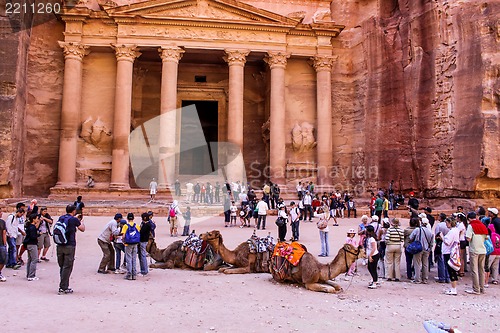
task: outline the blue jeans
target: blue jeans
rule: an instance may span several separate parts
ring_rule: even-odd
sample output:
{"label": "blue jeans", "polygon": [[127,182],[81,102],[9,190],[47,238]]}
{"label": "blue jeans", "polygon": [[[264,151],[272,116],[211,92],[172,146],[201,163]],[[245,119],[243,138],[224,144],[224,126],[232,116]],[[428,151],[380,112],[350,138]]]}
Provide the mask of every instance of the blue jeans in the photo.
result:
{"label": "blue jeans", "polygon": [[328,232],[320,231],[319,230],[321,245],[321,255],[329,256],[329,249]]}
{"label": "blue jeans", "polygon": [[148,242],[141,242],[139,245],[138,251],[140,267],[141,274],[145,275],[148,274],[148,268],[147,257],[146,246]]}
{"label": "blue jeans", "polygon": [[126,277],[134,277],[137,275],[136,264],[136,260],[138,253],[138,244],[128,244],[125,248],[125,256],[127,272]]}
{"label": "blue jeans", "polygon": [[413,255],[407,251],[405,249],[406,267],[407,278],[411,280],[413,277]]}
{"label": "blue jeans", "polygon": [[16,247],[16,237],[7,237],[8,251],[8,256],[7,267],[11,267],[17,264],[17,260],[16,256],[17,252]]}
{"label": "blue jeans", "polygon": [[447,268],[445,263],[443,255],[442,254],[440,255],[436,255],[438,272],[438,278],[440,282],[448,282],[450,281]]}
{"label": "blue jeans", "polygon": [[122,253],[125,254],[125,247],[123,243],[116,243],[115,241],[114,246],[116,254],[116,264],[115,262],[116,267],[114,268],[119,269],[120,269]]}

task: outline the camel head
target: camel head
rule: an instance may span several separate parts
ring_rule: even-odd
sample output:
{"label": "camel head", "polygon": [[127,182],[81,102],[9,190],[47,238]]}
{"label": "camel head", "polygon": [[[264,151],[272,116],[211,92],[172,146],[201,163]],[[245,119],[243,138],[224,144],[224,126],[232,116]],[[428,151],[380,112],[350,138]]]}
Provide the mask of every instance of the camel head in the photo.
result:
{"label": "camel head", "polygon": [[200,238],[204,241],[206,241],[210,243],[212,245],[218,244],[222,244],[223,242],[222,236],[218,230],[212,230],[212,231],[201,234]]}
{"label": "camel head", "polygon": [[[361,245],[356,248],[350,244],[344,244],[343,248],[341,249],[344,251],[344,255],[345,259],[354,262],[358,259],[365,258],[366,258],[366,254],[364,249]],[[339,253],[337,256],[341,255],[340,254],[340,250]]]}

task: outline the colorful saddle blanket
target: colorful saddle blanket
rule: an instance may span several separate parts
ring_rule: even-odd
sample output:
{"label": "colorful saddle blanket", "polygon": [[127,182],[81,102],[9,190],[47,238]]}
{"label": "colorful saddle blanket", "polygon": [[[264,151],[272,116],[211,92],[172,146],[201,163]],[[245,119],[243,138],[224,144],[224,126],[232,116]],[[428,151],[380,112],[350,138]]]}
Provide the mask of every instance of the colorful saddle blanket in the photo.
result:
{"label": "colorful saddle blanket", "polygon": [[279,242],[274,248],[273,257],[280,257],[284,258],[294,266],[298,265],[302,257],[307,250],[305,246],[297,242],[288,243],[286,242]]}
{"label": "colorful saddle blanket", "polygon": [[185,252],[184,261],[185,264],[195,269],[200,269],[204,266],[207,248],[208,243],[201,240],[196,234],[192,234],[182,243],[182,248]]}
{"label": "colorful saddle blanket", "polygon": [[269,236],[262,238],[254,235],[246,242],[250,245],[249,246],[250,253],[259,253],[268,252],[266,251],[272,252],[275,246],[274,238],[270,236]]}

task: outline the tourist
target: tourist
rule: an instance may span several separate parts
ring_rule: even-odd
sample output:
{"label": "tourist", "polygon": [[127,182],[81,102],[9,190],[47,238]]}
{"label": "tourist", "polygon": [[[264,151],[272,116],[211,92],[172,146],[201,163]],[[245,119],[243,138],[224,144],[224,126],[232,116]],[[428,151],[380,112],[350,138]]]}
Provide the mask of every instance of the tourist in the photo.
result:
{"label": "tourist", "polygon": [[297,185],[296,184],[296,189],[298,200],[300,201],[302,200],[303,192],[302,182],[299,181]]}
{"label": "tourist", "polygon": [[304,221],[306,221],[308,214],[309,216],[309,222],[312,222],[313,213],[312,204],[312,195],[311,195],[309,190],[306,190],[304,195],[302,201],[304,205]]}
{"label": "tourist", "polygon": [[230,227],[233,227],[231,226],[236,225],[236,221],[237,213],[238,209],[234,201],[231,202],[230,211]]}
{"label": "tourist", "polygon": [[221,187],[218,181],[215,185],[214,188],[215,202],[218,203],[220,203],[220,195]]}
{"label": "tourist", "polygon": [[[123,226],[128,222],[124,219],[121,219],[118,228],[119,229],[119,233],[114,237],[113,244],[116,253],[115,270],[115,274],[123,274],[127,271],[121,268],[126,268],[125,251],[125,246],[123,242]],[[123,262],[122,259],[122,252],[123,254]]]}
{"label": "tourist", "polygon": [[365,242],[364,241],[366,237],[366,227],[368,224],[368,217],[367,215],[363,215],[361,218],[361,222],[358,226],[358,234],[360,237],[360,244],[363,245],[364,248],[366,248]]}
{"label": "tourist", "polygon": [[200,202],[203,203],[207,203],[206,190],[206,186],[203,182],[201,185],[200,192]]}
{"label": "tourist", "polygon": [[387,281],[394,281],[399,282],[401,278],[400,264],[401,258],[401,246],[404,241],[404,232],[399,228],[400,224],[399,219],[393,217],[391,225],[387,230],[385,238],[386,244],[386,252],[385,256],[386,268],[386,273]]}
{"label": "tourist", "polygon": [[174,184],[174,186],[175,196],[180,197],[181,195],[181,184],[177,178]]}
{"label": "tourist", "polygon": [[112,243],[112,239],[120,233],[119,224],[123,217],[121,213],[116,213],[113,219],[108,222],[105,226],[103,230],[97,238],[97,242],[101,249],[103,254],[103,256],[100,262],[99,267],[97,272],[101,274],[106,274],[110,271],[115,271],[115,254],[114,247]]}
{"label": "tourist", "polygon": [[465,272],[468,272],[467,267],[467,255],[466,251],[469,244],[468,243],[465,235],[467,227],[467,219],[465,215],[461,206],[458,206],[459,211],[455,214],[457,221],[457,228],[460,232],[460,251],[461,267],[459,272],[459,276],[462,277],[464,276]]}
{"label": "tourist", "polygon": [[189,206],[186,209],[186,211],[183,215],[184,221],[185,221],[184,225],[183,232],[182,236],[189,236],[190,225],[191,219],[191,209]]}
{"label": "tourist", "polygon": [[245,192],[240,192],[239,194],[239,198],[240,206],[242,207],[248,204],[249,199],[247,193]]}
{"label": "tourist", "polygon": [[490,254],[489,258],[488,269],[489,267],[489,272],[485,274],[485,286],[488,284],[491,273],[492,285],[498,285],[499,281],[498,277],[499,275],[500,250],[500,235],[495,230],[493,223],[488,226],[490,238],[494,247],[494,251]]}
{"label": "tourist", "polygon": [[2,271],[5,266],[7,263],[7,256],[8,258],[7,251],[7,234],[6,223],[2,218],[1,220],[2,214],[2,207],[0,207],[0,282],[6,282],[6,278],[2,275]]}
{"label": "tourist", "polygon": [[53,220],[47,211],[47,207],[42,207],[40,210],[40,224],[38,232],[39,232],[38,237],[38,255],[39,259],[45,261],[50,261],[46,256],[51,244],[50,238],[51,234],[51,227],[53,223]]}
{"label": "tourist", "polygon": [[375,214],[375,205],[376,197],[374,193],[372,191],[371,193],[371,197],[369,205],[370,212],[370,216],[376,215]]}
{"label": "tourist", "polygon": [[339,217],[343,219],[344,217],[344,213],[346,208],[345,203],[343,199],[340,199],[338,203],[338,209],[337,209],[339,213]]}
{"label": "tourist", "polygon": [[446,236],[449,231],[446,221],[446,214],[440,212],[439,217],[439,222],[436,226],[434,234],[435,234],[435,246],[434,251],[435,261],[437,262],[438,276],[435,278],[438,283],[449,283],[450,281],[448,273],[447,264],[444,260],[443,254],[442,250],[444,237]]}
{"label": "tourist", "polygon": [[427,218],[422,218],[422,224],[417,226],[412,232],[409,237],[409,242],[419,241],[422,245],[422,251],[413,255],[412,261],[413,263],[415,274],[414,280],[412,280],[413,283],[420,284],[420,283],[427,284],[428,282],[428,277],[429,269],[428,264],[429,260],[428,257],[433,244],[433,237],[432,233],[426,225],[427,223]]}
{"label": "tourist", "polygon": [[322,257],[328,257],[329,255],[329,241],[328,236],[329,230],[328,223],[328,219],[324,210],[320,207],[317,212],[316,215],[319,219],[318,223],[317,221],[317,226],[319,230],[319,234],[321,243],[321,253],[317,256]]}
{"label": "tourist", "polygon": [[268,203],[263,199],[258,202],[257,205],[258,214],[257,229],[260,229],[262,222],[262,230],[265,230],[266,222],[267,212],[269,209]]}
{"label": "tourist", "polygon": [[40,219],[38,215],[33,213],[28,218],[25,228],[26,236],[23,241],[23,244],[27,250],[28,254],[28,258],[26,268],[26,276],[28,281],[35,281],[40,279],[36,277],[36,273],[38,258],[38,228],[40,223]]}
{"label": "tourist", "polygon": [[[148,270],[147,253],[146,249],[152,230],[152,224],[148,213],[143,213],[141,216],[142,221],[140,227],[140,243],[138,246],[138,252],[140,271],[140,276],[146,276],[150,270]],[[129,221],[134,220],[134,213],[127,213],[127,220]]]}
{"label": "tourist", "polygon": [[299,200],[298,202],[298,206],[300,214],[299,220],[301,221],[305,221],[305,210],[303,200]]}
{"label": "tourist", "polygon": [[488,208],[488,217],[490,217],[490,223],[493,224],[496,233],[500,234],[500,219],[498,216],[498,209],[496,208]]}
{"label": "tourist", "polygon": [[420,226],[420,223],[418,218],[411,218],[409,223],[409,227],[407,227],[404,231],[404,247],[405,251],[406,267],[406,274],[408,279],[411,280],[413,279],[413,255],[409,252],[406,250],[408,246],[410,243],[410,236],[415,229]]}
{"label": "tourist", "polygon": [[224,211],[224,217],[225,227],[228,227],[230,222],[231,209],[230,211],[231,203],[229,197],[229,195],[224,194],[224,203],[223,207]]}
{"label": "tourist", "polygon": [[377,289],[378,280],[378,276],[377,267],[380,256],[377,247],[377,237],[375,233],[372,225],[368,225],[366,228],[367,245],[366,248],[366,255],[368,259],[368,270],[372,278],[372,282],[369,284],[368,288],[373,289]]}
{"label": "tourist", "polygon": [[153,210],[152,212],[151,210],[147,212],[151,226],[151,231],[150,231],[153,238],[155,237],[156,224],[153,219],[154,215]]}
{"label": "tourist", "polygon": [[76,211],[76,206],[72,205],[68,205],[66,208],[66,214],[60,217],[59,220],[64,221],[67,226],[66,231],[67,243],[63,245],[57,244],[57,258],[60,269],[60,273],[59,294],[68,294],[73,293],[73,290],[68,286],[74,263],[76,246],[76,235],[77,229],[84,233],[85,227],[84,223],[75,217]]}
{"label": "tourist", "polygon": [[381,194],[377,194],[376,197],[376,199],[374,203],[374,207],[375,213],[374,215],[379,216],[378,217],[379,222],[382,218],[382,216],[384,205],[384,201],[380,195]]}
{"label": "tourist", "polygon": [[194,186],[191,182],[187,182],[186,185],[186,201],[190,202],[193,201],[194,190]]}
{"label": "tourist", "polygon": [[214,199],[213,188],[213,187],[210,182],[207,182],[206,198],[207,203],[212,204],[213,204]]}
{"label": "tourist", "polygon": [[150,195],[150,202],[154,201],[156,197],[158,187],[158,183],[156,182],[155,178],[152,178],[152,180],[149,185]]}
{"label": "tourist", "polygon": [[82,215],[83,217],[83,210],[85,206],[84,202],[82,200],[82,196],[77,196],[76,201],[75,200],[73,204],[76,208],[76,212],[75,216],[78,215]]}
{"label": "tourist", "polygon": [[33,214],[38,215],[39,213],[39,208],[37,204],[37,199],[32,199],[29,206],[27,207],[26,212],[26,216],[28,217]]}
{"label": "tourist", "polygon": [[17,239],[19,234],[24,234],[24,230],[19,229],[20,222],[25,212],[24,208],[18,208],[14,214],[9,214],[6,221],[7,240],[8,248],[8,259],[6,267],[9,268],[18,269],[22,266],[17,263]]}
{"label": "tourist", "polygon": [[[356,249],[357,249],[359,245],[358,240],[355,239],[356,231],[352,228],[348,230],[347,235],[345,242],[345,244],[347,244],[351,245]],[[357,268],[356,261],[355,261],[349,268],[345,275],[344,279],[349,282],[349,278],[353,276]]]}
{"label": "tourist", "polygon": [[178,217],[182,215],[182,213],[180,209],[179,208],[178,202],[177,200],[173,200],[173,202],[170,206],[168,219],[170,224],[170,233],[171,237],[178,237]]}
{"label": "tourist", "polygon": [[200,197],[201,187],[198,181],[194,186],[193,190],[194,192],[194,202],[198,203],[200,201]]}
{"label": "tourist", "polygon": [[488,228],[476,218],[476,212],[470,212],[467,214],[468,224],[466,232],[466,238],[469,243],[469,253],[471,273],[472,282],[473,286],[472,290],[468,289],[464,292],[471,294],[479,294],[484,293],[485,275],[484,269],[485,265],[486,249],[484,243],[485,240],[488,235]]}
{"label": "tourist", "polygon": [[263,198],[262,200],[266,202],[269,208],[270,206],[270,197],[271,187],[272,183],[270,181],[270,184],[265,183],[262,190],[263,190]]}
{"label": "tourist", "polygon": [[351,197],[349,201],[347,202],[348,218],[352,217],[351,216],[351,212],[353,213],[353,217],[355,218],[357,217],[356,206],[354,199]]}
{"label": "tourist", "polygon": [[282,219],[283,223],[282,225],[278,225],[278,237],[281,243],[282,242],[286,241],[287,226],[288,216],[285,209],[285,204],[279,203],[281,204],[277,205],[278,211],[278,219]]}
{"label": "tourist", "polygon": [[290,204],[290,209],[289,214],[290,212],[290,217],[292,233],[291,241],[298,241],[299,239],[300,216],[300,212],[294,201],[293,200]]}
{"label": "tourist", "polygon": [[379,277],[385,279],[386,277],[385,252],[386,254],[386,236],[388,228],[390,227],[389,218],[383,218],[379,234],[377,234],[377,237],[379,237],[378,247],[379,251],[379,258],[378,269],[381,273]]}
{"label": "tourist", "polygon": [[[26,218],[26,214],[24,214],[18,218],[18,228],[19,232],[16,239],[16,263],[19,265],[24,265],[24,260],[23,262],[22,256],[26,249],[23,245],[23,243],[25,235],[25,229],[24,225]],[[26,205],[21,202],[16,205],[16,209],[22,208],[26,213]]]}
{"label": "tourist", "polygon": [[411,216],[411,218],[415,218],[418,217],[419,202],[418,199],[415,198],[415,194],[414,192],[410,192],[409,194],[410,198],[409,198],[407,207],[409,208]]}
{"label": "tourist", "polygon": [[446,225],[449,230],[449,232],[444,236],[442,246],[443,257],[448,271],[449,278],[451,282],[451,288],[444,293],[447,295],[457,295],[457,291],[458,275],[456,270],[449,265],[449,262],[451,255],[452,248],[460,243],[459,238],[460,230],[456,227],[457,223],[455,219],[446,218]]}
{"label": "tourist", "polygon": [[94,188],[95,186],[95,182],[92,176],[90,175],[89,175],[86,183],[86,187],[89,188]]}
{"label": "tourist", "polygon": [[271,186],[271,191],[273,207],[276,203],[276,206],[279,200],[281,190],[280,189],[278,184],[274,183],[272,187]]}
{"label": "tourist", "polygon": [[384,200],[383,203],[383,216],[384,218],[388,218],[389,205],[389,201],[387,197],[388,196],[383,196],[382,200],[383,199]]}
{"label": "tourist", "polygon": [[122,240],[125,246],[125,256],[126,266],[127,272],[124,279],[131,280],[136,280],[137,272],[136,265],[136,261],[138,254],[138,246],[140,242],[140,226],[137,226],[134,220],[134,216],[127,214],[127,223],[123,226],[122,230],[123,236]]}

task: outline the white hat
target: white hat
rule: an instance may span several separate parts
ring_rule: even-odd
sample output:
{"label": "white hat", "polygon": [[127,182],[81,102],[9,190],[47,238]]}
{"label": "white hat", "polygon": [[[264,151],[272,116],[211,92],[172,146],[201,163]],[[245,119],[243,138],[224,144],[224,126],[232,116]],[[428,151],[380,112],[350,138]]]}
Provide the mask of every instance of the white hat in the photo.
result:
{"label": "white hat", "polygon": [[425,213],[421,213],[417,216],[422,219],[424,218],[427,218],[427,215]]}
{"label": "white hat", "polygon": [[385,223],[389,223],[389,218],[385,217],[387,218],[383,218],[382,221]]}
{"label": "white hat", "polygon": [[356,233],[355,229],[352,228],[348,230],[347,234],[356,234]]}
{"label": "white hat", "polygon": [[376,215],[374,215],[370,218],[374,221],[379,221],[379,217]]}
{"label": "white hat", "polygon": [[427,225],[429,222],[428,218],[422,218],[422,225]]}
{"label": "white hat", "polygon": [[495,215],[498,215],[498,209],[496,208],[488,208],[487,210]]}

